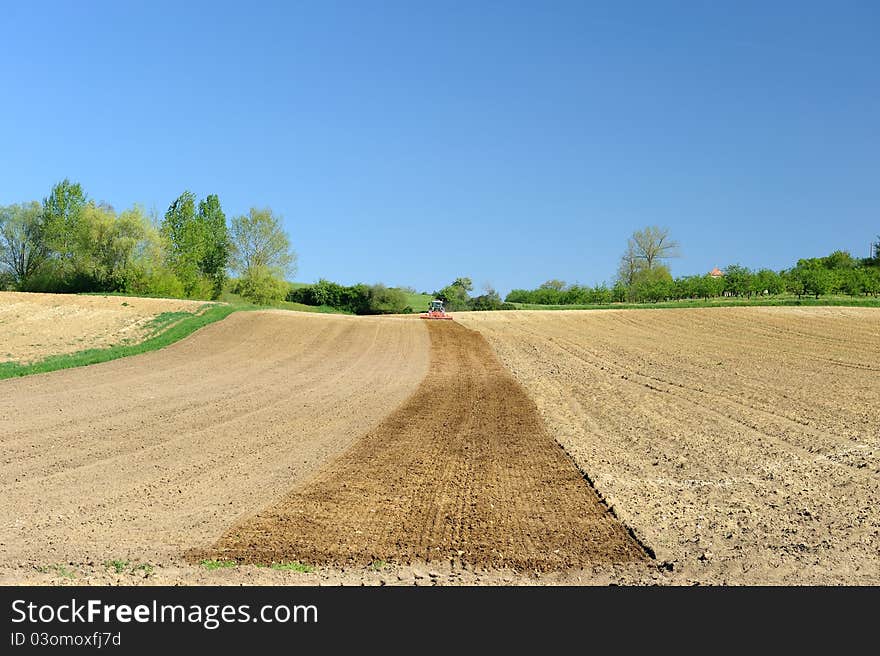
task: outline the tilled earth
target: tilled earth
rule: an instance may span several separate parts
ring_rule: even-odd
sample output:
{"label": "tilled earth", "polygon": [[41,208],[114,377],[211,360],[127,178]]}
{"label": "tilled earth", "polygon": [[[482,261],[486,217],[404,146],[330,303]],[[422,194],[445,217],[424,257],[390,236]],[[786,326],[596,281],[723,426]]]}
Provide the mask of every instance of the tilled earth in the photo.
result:
{"label": "tilled earth", "polygon": [[354,566],[381,563],[445,562],[468,567],[490,567],[542,572],[594,565],[646,562],[650,559],[602,503],[571,460],[547,432],[533,402],[500,363],[481,335],[452,322],[427,322],[431,338],[431,370],[413,396],[340,456],[278,503],[234,527],[209,552],[197,551],[191,555],[196,560],[207,556],[249,563],[278,563],[287,561]]}
{"label": "tilled earth", "polygon": [[[855,308],[716,308],[701,310],[460,313],[456,323],[280,313],[238,313],[162,351],[84,368],[0,382],[0,583],[101,584],[501,584],[880,583],[880,311]],[[297,560],[316,567],[314,572],[277,571],[265,565]],[[238,566],[210,571],[198,563],[201,558],[236,559]]]}
{"label": "tilled earth", "polygon": [[234,521],[272,503],[372,428],[410,395],[424,377],[428,362],[428,334],[418,322],[280,312],[239,312],[161,351],[82,368],[0,381],[0,490],[0,568],[17,579],[23,569],[94,567],[107,561],[165,563],[181,558],[184,550],[216,541]]}
{"label": "tilled earth", "polygon": [[0,362],[30,363],[52,355],[59,355],[94,348],[104,348],[115,345],[140,342],[151,333],[151,322],[157,315],[170,312],[184,312],[195,313],[210,304],[200,301],[130,297],[8,292],[0,291]]}
{"label": "tilled earth", "polygon": [[550,431],[589,476],[623,522],[671,568],[676,582],[880,584],[880,310],[864,308],[712,308],[668,310],[461,313],[458,320],[485,335],[504,363],[534,399]]}

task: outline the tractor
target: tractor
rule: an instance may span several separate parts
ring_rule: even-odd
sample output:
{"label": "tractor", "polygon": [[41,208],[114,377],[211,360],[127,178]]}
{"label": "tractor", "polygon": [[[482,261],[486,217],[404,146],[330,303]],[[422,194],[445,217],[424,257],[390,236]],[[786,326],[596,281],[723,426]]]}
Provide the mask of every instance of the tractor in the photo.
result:
{"label": "tractor", "polygon": [[424,313],[420,314],[420,318],[425,319],[429,319],[452,320],[453,317],[445,312],[444,306],[442,301],[436,299],[431,301],[428,310]]}

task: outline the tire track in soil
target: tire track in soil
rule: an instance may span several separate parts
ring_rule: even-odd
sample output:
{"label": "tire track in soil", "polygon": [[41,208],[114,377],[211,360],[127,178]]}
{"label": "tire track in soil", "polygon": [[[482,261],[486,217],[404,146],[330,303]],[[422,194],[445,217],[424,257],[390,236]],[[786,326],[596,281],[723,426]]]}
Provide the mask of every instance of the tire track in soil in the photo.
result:
{"label": "tire track in soil", "polygon": [[569,457],[546,431],[534,403],[497,358],[483,336],[454,322],[430,322],[431,369],[414,394],[374,429],[275,504],[233,526],[210,550],[189,551],[189,559],[224,558],[247,563],[267,563],[296,560],[318,565],[365,565],[377,560],[400,563],[443,561],[474,567],[506,567],[545,571],[610,563],[649,562],[650,558],[602,503]]}

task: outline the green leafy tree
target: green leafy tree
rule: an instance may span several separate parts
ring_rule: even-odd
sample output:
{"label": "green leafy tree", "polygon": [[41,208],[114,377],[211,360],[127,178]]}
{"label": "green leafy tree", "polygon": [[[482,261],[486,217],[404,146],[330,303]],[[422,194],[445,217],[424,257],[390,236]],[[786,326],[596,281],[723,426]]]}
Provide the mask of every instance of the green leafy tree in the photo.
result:
{"label": "green leafy tree", "polygon": [[[258,294],[249,290],[260,289],[260,298],[267,298],[262,290],[268,289],[277,290],[282,289],[284,280],[295,271],[296,256],[291,247],[289,237],[282,227],[280,219],[268,208],[263,209],[251,208],[248,214],[233,218],[230,231],[231,261],[232,268],[241,275],[242,295],[256,301]],[[268,284],[268,277],[280,284],[272,286]],[[279,298],[284,298],[285,291]]]}
{"label": "green leafy tree", "polygon": [[841,291],[851,296],[858,296],[865,292],[867,274],[864,268],[854,268],[846,271],[842,277],[840,283]]}
{"label": "green leafy tree", "polygon": [[582,304],[591,303],[590,299],[592,291],[590,288],[576,284],[567,285],[561,290],[557,290],[559,294],[559,303],[564,305],[577,304]]}
{"label": "green leafy tree", "polygon": [[403,289],[397,288],[388,288],[380,284],[369,286],[362,284],[351,286],[344,286],[322,279],[313,285],[290,289],[286,297],[288,301],[302,303],[308,305],[323,305],[358,314],[398,313],[406,309],[406,297]]}
{"label": "green leafy tree", "polygon": [[337,308],[343,308],[345,293],[345,288],[338,284],[321,278],[318,282],[311,286],[313,300],[312,305],[327,306]]}
{"label": "green leafy tree", "polygon": [[142,207],[135,206],[118,214],[114,223],[112,235],[112,247],[109,253],[109,261],[112,265],[112,269],[124,284],[136,264],[138,256],[141,252],[145,241],[150,238],[151,226],[149,220]]}
{"label": "green leafy tree", "polygon": [[863,289],[866,294],[870,294],[876,297],[880,292],[880,267],[872,266],[864,269]]}
{"label": "green leafy tree", "polygon": [[[498,293],[492,286],[487,284],[485,287],[484,294],[469,299],[468,304],[469,309],[474,310],[501,310],[503,303],[501,298]],[[557,291],[559,290],[554,287]]]}
{"label": "green leafy tree", "polygon": [[95,207],[90,205],[84,215],[81,251],[87,258],[91,269],[89,273],[102,289],[117,291],[129,291],[133,279],[138,276],[136,260],[149,233],[149,222],[142,209],[136,206],[117,215],[108,207]]}
{"label": "green leafy tree", "polygon": [[656,265],[651,269],[646,268],[637,273],[629,290],[629,299],[635,301],[642,301],[657,302],[671,297],[674,285],[672,277],[668,268],[662,265]]}
{"label": "green leafy tree", "polygon": [[743,296],[752,294],[753,284],[753,274],[749,269],[738,264],[731,264],[725,270],[725,274],[723,277],[725,284],[725,291],[736,296]]}
{"label": "green leafy tree", "polygon": [[80,184],[65,179],[53,186],[48,197],[43,199],[43,237],[52,257],[58,260],[60,276],[71,275],[77,254],[75,249],[80,229],[81,216],[87,202],[87,198]]}
{"label": "green leafy tree", "polygon": [[589,302],[595,304],[607,304],[613,302],[613,297],[612,290],[608,288],[605,283],[594,286],[590,291]]}
{"label": "green leafy tree", "polygon": [[562,305],[583,304],[587,304],[593,302],[591,299],[595,296],[594,289],[576,284],[566,286],[560,290],[553,289],[552,291],[555,295],[557,303]]}
{"label": "green leafy tree", "polygon": [[346,288],[343,304],[345,308],[359,315],[372,313],[371,302],[371,291],[369,286],[361,283]]}
{"label": "green leafy tree", "polygon": [[551,279],[541,284],[540,287],[542,289],[550,289],[558,291],[561,291],[566,288],[566,284],[564,281],[556,279]]}
{"label": "green leafy tree", "polygon": [[780,272],[785,286],[785,291],[795,294],[800,298],[802,296],[806,293],[802,278],[797,273],[797,268],[793,268]]}
{"label": "green leafy tree", "polygon": [[137,237],[132,240],[122,238],[117,229],[117,218],[112,208],[90,202],[82,209],[78,229],[75,236],[75,247],[74,268],[77,274],[75,284],[78,291],[117,291],[124,287],[123,270]]}
{"label": "green leafy tree", "polygon": [[810,293],[814,294],[817,299],[822,295],[830,293],[833,289],[835,281],[835,277],[830,272],[819,269],[810,269],[807,275],[806,288]]}
{"label": "green leafy tree", "polygon": [[513,289],[507,294],[505,298],[505,302],[510,303],[528,303],[528,297],[529,293],[528,290],[520,289]]}
{"label": "green leafy tree", "polygon": [[134,274],[133,265],[135,254],[146,233],[145,217],[141,209],[137,207],[125,211],[118,215],[112,207],[88,201],[80,212],[77,229],[73,236],[72,249],[73,255],[64,271],[64,278],[55,280],[55,287],[67,291],[125,291],[128,287],[128,279]]}
{"label": "green leafy tree", "polygon": [[135,246],[128,269],[125,282],[126,286],[125,291],[137,295],[152,295],[173,298],[185,297],[183,285],[169,266],[166,254],[168,247],[167,240],[162,234],[159,223],[156,219],[145,216],[140,209],[136,208],[139,220],[142,222],[143,234],[142,238]]}
{"label": "green leafy tree", "polygon": [[284,299],[288,291],[288,285],[273,272],[269,267],[259,265],[250,268],[238,281],[237,290],[241,296],[259,305],[270,305]]}
{"label": "green leafy tree", "polygon": [[712,296],[711,290],[709,285],[709,281],[713,277],[708,275],[694,275],[693,280],[692,287],[695,298],[702,298],[707,299]]}
{"label": "green leafy tree", "polygon": [[838,270],[843,269],[854,269],[859,263],[849,252],[838,250],[823,258],[821,258],[821,262],[824,267],[828,269]]}
{"label": "green leafy tree", "polygon": [[539,289],[532,290],[528,293],[529,303],[543,305],[556,305],[561,303],[562,292],[551,288],[537,288]]}
{"label": "green leafy tree", "polygon": [[226,280],[230,257],[230,245],[226,219],[217,195],[209,195],[196,206],[196,196],[191,192],[185,191],[169,207],[161,227],[162,235],[166,241],[169,266],[183,285],[185,296],[218,298]]}
{"label": "green leafy tree", "polygon": [[227,278],[227,269],[229,265],[230,249],[226,218],[217,195],[209,195],[199,203],[198,212],[198,220],[202,224],[201,230],[204,241],[201,258],[199,265],[200,272],[210,280],[212,285],[212,298],[219,298]]}
{"label": "green leafy tree", "polygon": [[780,274],[770,269],[761,269],[754,275],[754,291],[762,295],[765,291],[771,295],[782,294],[785,290],[784,280]]}
{"label": "green leafy tree", "polygon": [[0,207],[0,263],[8,272],[16,286],[20,288],[36,273],[47,259],[48,251],[44,237],[43,209],[39,202],[34,201],[24,204]]}
{"label": "green leafy tree", "polygon": [[723,276],[716,277],[706,273],[705,275],[701,276],[699,286],[700,296],[704,298],[712,298],[720,296],[723,294],[726,284]]}
{"label": "green leafy tree", "polygon": [[822,261],[814,258],[812,259],[804,259],[799,261],[793,272],[793,277],[797,282],[799,296],[803,294],[813,294],[818,299],[821,295],[829,293],[832,290],[834,282],[834,276],[832,272],[822,265]]}
{"label": "green leafy tree", "polygon": [[164,246],[155,227],[138,206],[118,214],[112,207],[90,201],[80,202],[83,196],[78,186],[66,181],[57,185],[43,204],[33,203],[25,207],[26,212],[15,212],[11,220],[0,221],[4,224],[0,239],[4,246],[1,250],[11,258],[17,287],[33,291],[68,292],[121,291],[144,294],[159,294],[178,297],[183,295],[182,287],[170,271],[162,268]]}
{"label": "green leafy tree", "polygon": [[611,290],[612,302],[620,303],[627,300],[628,288],[622,281],[617,280]]}
{"label": "green leafy tree", "polygon": [[234,269],[243,274],[256,267],[266,267],[278,277],[290,276],[295,271],[296,255],[292,250],[289,238],[282,226],[279,218],[268,208],[263,209],[251,208],[249,214],[233,218],[230,234],[232,252],[231,263]]}
{"label": "green leafy tree", "polygon": [[435,296],[444,301],[446,309],[451,310],[460,310],[467,309],[469,298],[469,293],[473,288],[473,283],[471,279],[466,277],[460,277],[447,286],[435,293]]}
{"label": "green leafy tree", "polygon": [[471,278],[467,277],[460,277],[456,278],[452,285],[460,288],[470,293],[473,289],[473,283]]}
{"label": "green leafy tree", "polygon": [[383,314],[402,313],[406,305],[406,295],[401,289],[395,288],[389,288],[382,284],[375,284],[370,287],[369,296],[370,312],[376,314]]}
{"label": "green leafy tree", "polygon": [[188,297],[200,296],[203,289],[200,278],[201,266],[206,254],[206,238],[204,224],[196,215],[196,198],[192,192],[184,191],[169,207],[165,214],[161,229],[166,245],[168,262],[170,267],[183,286],[184,294]]}
{"label": "green leafy tree", "polygon": [[694,275],[679,278],[674,281],[674,296],[679,299],[690,298],[697,298],[708,295],[702,290],[702,277]]}

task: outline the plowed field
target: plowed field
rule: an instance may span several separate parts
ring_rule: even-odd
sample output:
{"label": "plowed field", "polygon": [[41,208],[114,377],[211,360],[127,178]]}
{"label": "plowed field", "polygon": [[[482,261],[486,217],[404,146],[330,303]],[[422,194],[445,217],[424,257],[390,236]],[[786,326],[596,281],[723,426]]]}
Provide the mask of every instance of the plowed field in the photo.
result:
{"label": "plowed field", "polygon": [[428,364],[428,335],[419,322],[290,313],[243,312],[211,325],[164,350],[87,367],[0,381],[0,490],[0,566],[103,563],[106,559],[162,561],[180,557],[185,549],[212,543],[240,516],[252,513],[286,494],[291,488],[380,422],[389,410],[404,401],[422,380]]}
{"label": "plowed field", "polygon": [[640,310],[589,312],[531,312],[461,313],[456,319],[484,334],[507,366],[533,397],[552,434],[576,460],[627,526],[685,579],[709,582],[787,583],[879,583],[880,575],[880,310],[857,308],[714,308],[702,310]]}
{"label": "plowed field", "polygon": [[413,396],[366,436],[278,504],[233,528],[211,552],[193,554],[256,563],[291,561],[364,566],[373,561],[402,563],[444,561],[475,567],[506,567],[541,571],[648,560],[644,552],[602,504],[567,455],[546,431],[533,403],[497,359],[481,335],[452,322],[427,321],[431,339],[431,371]]}
{"label": "plowed field", "polygon": [[[165,349],[97,365],[0,381],[0,582],[401,583],[622,582],[653,583],[880,583],[880,310],[858,308],[715,308],[680,310],[459,313],[454,323],[277,312],[241,312],[209,326]],[[312,575],[252,566],[297,560],[320,568]],[[235,559],[240,566],[213,572],[197,563],[203,558]],[[107,562],[154,563],[155,572],[129,567],[120,575]]]}
{"label": "plowed field", "polygon": [[0,362],[30,363],[50,355],[58,355],[95,348],[105,348],[113,345],[138,343],[151,333],[151,322],[158,314],[176,312],[196,312],[207,304],[201,301],[103,296],[86,296],[30,293],[0,292]]}

